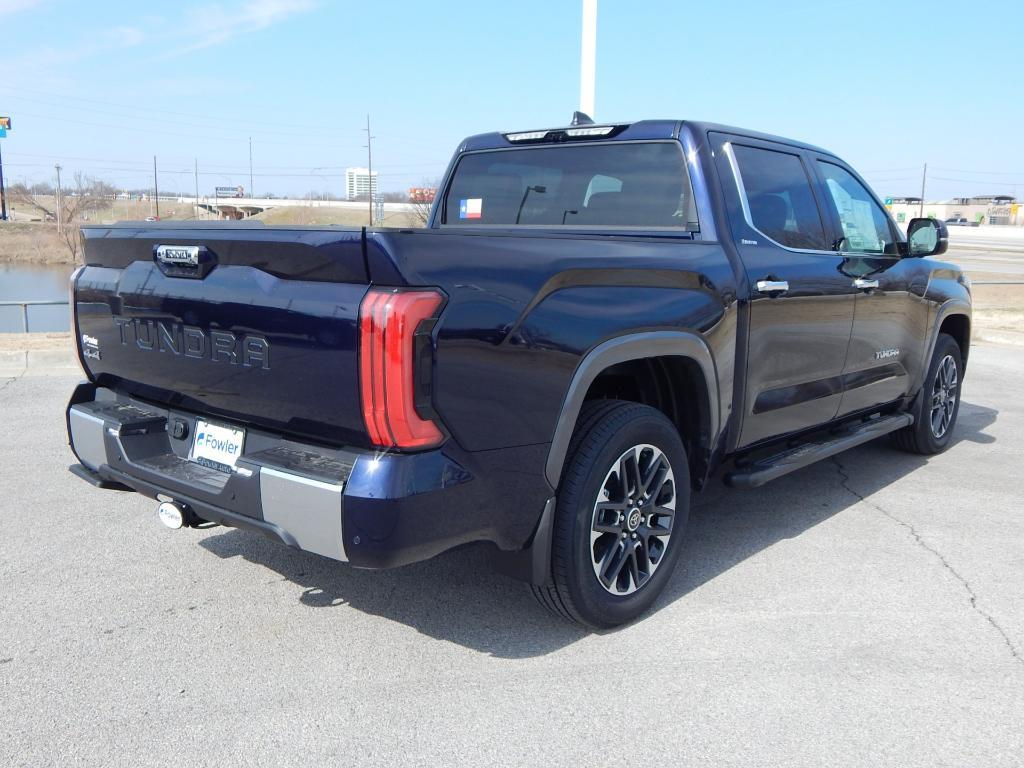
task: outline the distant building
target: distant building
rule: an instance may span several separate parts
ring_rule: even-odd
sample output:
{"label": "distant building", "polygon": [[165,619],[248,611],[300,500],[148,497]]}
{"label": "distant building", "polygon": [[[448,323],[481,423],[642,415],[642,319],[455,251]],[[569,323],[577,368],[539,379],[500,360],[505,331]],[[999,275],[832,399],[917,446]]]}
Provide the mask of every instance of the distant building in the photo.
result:
{"label": "distant building", "polygon": [[408,189],[408,199],[410,203],[432,203],[438,191],[436,187],[414,187]]}
{"label": "distant building", "polygon": [[372,172],[372,183],[371,180],[371,172],[366,168],[347,168],[345,176],[346,178],[346,195],[349,200],[360,198],[366,198],[371,195],[376,195],[378,192],[378,180],[376,171]]}
{"label": "distant building", "polygon": [[911,219],[921,215],[940,220],[946,220],[952,218],[965,218],[972,223],[979,225],[1010,226],[1024,226],[1024,206],[1019,205],[1014,197],[1003,195],[987,195],[963,198],[955,198],[945,201],[927,201],[923,203],[919,197],[895,197],[886,199],[886,205],[898,223],[905,228]]}

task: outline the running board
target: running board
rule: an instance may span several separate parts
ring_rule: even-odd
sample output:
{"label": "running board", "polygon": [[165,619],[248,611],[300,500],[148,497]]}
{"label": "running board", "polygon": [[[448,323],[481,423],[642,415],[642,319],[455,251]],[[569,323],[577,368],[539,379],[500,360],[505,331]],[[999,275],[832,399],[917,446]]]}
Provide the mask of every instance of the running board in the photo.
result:
{"label": "running board", "polygon": [[724,479],[725,484],[736,488],[747,489],[759,487],[770,481],[813,463],[913,424],[914,420],[912,415],[904,413],[871,420],[839,433],[829,440],[805,443],[798,446],[755,461],[727,474]]}

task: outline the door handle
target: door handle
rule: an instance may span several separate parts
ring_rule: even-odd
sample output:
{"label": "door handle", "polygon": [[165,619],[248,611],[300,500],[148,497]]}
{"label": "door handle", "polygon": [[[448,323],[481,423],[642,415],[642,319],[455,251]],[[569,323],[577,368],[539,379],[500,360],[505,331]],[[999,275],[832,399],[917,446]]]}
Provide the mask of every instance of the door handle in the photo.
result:
{"label": "door handle", "polygon": [[765,279],[756,282],[756,290],[761,293],[768,294],[775,294],[788,292],[789,288],[789,281],[771,280]]}
{"label": "door handle", "polygon": [[877,279],[857,278],[853,282],[854,287],[860,290],[871,290],[879,288],[879,282]]}

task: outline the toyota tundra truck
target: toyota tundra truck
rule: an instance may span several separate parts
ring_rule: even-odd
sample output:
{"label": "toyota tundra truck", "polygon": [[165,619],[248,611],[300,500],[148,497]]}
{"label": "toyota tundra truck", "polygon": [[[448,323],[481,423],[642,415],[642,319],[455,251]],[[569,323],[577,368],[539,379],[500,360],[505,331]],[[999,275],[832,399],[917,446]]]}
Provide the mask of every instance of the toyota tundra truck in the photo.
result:
{"label": "toyota tundra truck", "polygon": [[99,488],[131,490],[158,501],[159,517],[171,527],[229,525],[360,568],[389,568],[424,560],[467,542],[486,542],[496,568],[528,583],[546,608],[591,628],[612,627],[641,616],[664,588],[679,560],[691,496],[715,477],[746,490],[885,434],[901,449],[925,455],[944,451],[953,439],[970,341],[970,282],[957,266],[934,259],[948,248],[942,222],[914,218],[903,233],[862,178],[837,155],[808,144],[721,125],[671,119],[597,125],[579,113],[569,127],[472,136],[457,148],[424,229],[269,226],[252,223],[128,223],[83,228],[84,264],[72,277],[74,339],[86,379],[73,391],[66,414],[75,474]]}

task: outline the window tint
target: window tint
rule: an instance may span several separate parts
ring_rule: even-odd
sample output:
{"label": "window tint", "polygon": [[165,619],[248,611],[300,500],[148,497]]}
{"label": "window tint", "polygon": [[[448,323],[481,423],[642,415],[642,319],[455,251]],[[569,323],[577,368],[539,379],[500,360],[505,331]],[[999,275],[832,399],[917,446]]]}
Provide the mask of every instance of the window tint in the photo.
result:
{"label": "window tint", "polygon": [[896,254],[895,240],[887,217],[864,186],[844,168],[828,162],[818,161],[831,200],[834,204],[844,235],[841,251],[854,253]]}
{"label": "window tint", "polygon": [[827,246],[821,219],[806,172],[799,157],[788,153],[737,145],[733,145],[732,150],[737,162],[752,221],[756,229],[778,243],[791,248],[825,250]]}
{"label": "window tint", "polygon": [[471,153],[460,160],[445,198],[444,225],[509,225],[639,228],[671,228],[686,231],[699,231],[681,148],[677,143],[611,143],[596,145],[560,145]]}

